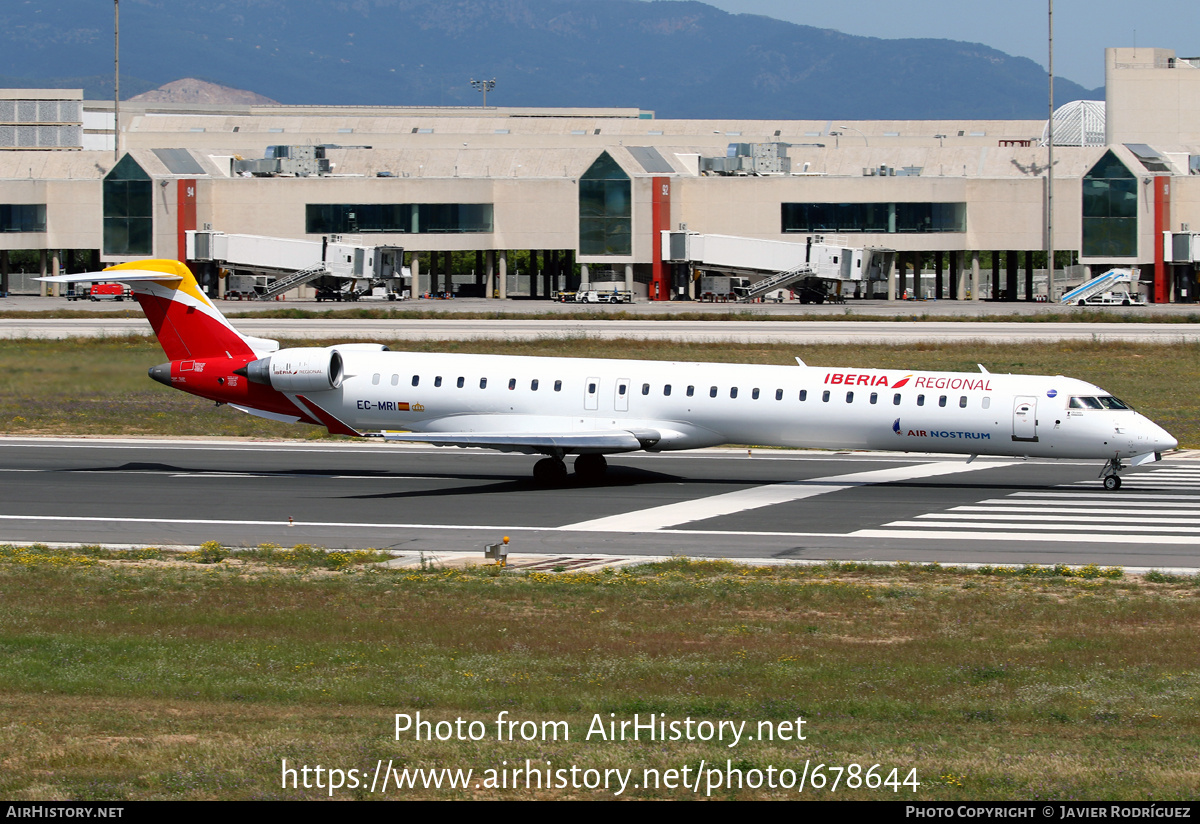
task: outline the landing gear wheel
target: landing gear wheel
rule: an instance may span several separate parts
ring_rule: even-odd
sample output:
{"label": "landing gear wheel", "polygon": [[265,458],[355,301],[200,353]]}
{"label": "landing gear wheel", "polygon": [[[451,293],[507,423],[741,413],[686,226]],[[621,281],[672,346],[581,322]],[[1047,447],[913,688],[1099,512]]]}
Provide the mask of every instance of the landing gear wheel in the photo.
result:
{"label": "landing gear wheel", "polygon": [[607,462],[603,455],[597,454],[584,454],[577,457],[574,463],[574,472],[578,479],[586,483],[593,483],[602,481],[606,475],[607,467]]}
{"label": "landing gear wheel", "polygon": [[560,486],[567,477],[566,466],[562,460],[548,457],[538,461],[534,466],[533,473],[535,481],[544,486]]}
{"label": "landing gear wheel", "polygon": [[1103,484],[1105,489],[1111,491],[1119,489],[1121,486],[1122,482],[1120,477],[1115,475],[1108,475],[1104,477]]}

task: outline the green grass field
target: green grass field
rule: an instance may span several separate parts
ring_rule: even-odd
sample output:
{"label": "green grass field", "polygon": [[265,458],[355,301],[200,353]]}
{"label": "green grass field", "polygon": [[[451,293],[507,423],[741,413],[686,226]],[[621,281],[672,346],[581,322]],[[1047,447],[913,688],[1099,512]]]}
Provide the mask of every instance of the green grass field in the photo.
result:
{"label": "green grass field", "polygon": [[[430,341],[389,343],[396,350],[735,362],[791,365],[798,354],[810,365],[977,371],[979,362],[996,373],[1063,374],[1092,381],[1130,403],[1173,433],[1183,446],[1200,447],[1200,346],[1193,344],[1157,345],[1093,342],[1065,342],[1057,344],[923,344],[912,346],[863,345],[791,346],[784,345],[572,339],[524,341]],[[85,341],[10,340],[0,345],[0,432],[15,434],[133,434],[194,436],[323,437],[325,430],[276,423],[238,413],[157,384],[146,376],[147,368],[166,360],[154,340],[136,336]],[[324,345],[331,342],[295,342],[295,345]]]}
{"label": "green grass field", "polygon": [[[10,799],[323,798],[325,788],[283,787],[283,764],[365,772],[389,761],[395,770],[472,769],[467,787],[367,792],[369,781],[335,790],[334,798],[607,798],[616,789],[517,785],[502,771],[530,760],[535,768],[630,771],[625,797],[892,799],[1194,800],[1200,777],[1195,755],[1200,702],[1200,579],[1162,575],[1132,578],[1110,569],[994,568],[970,571],[904,565],[879,568],[853,564],[766,568],[687,560],[586,574],[515,574],[490,568],[381,570],[346,556],[321,564],[313,551],[267,549],[250,558],[179,559],[166,553],[0,548],[0,763],[0,795]],[[730,722],[756,740],[676,740],[603,740],[594,726],[650,716],[672,722]],[[795,781],[808,764],[807,788],[727,786],[729,772]],[[450,740],[417,740],[410,728],[397,737],[395,714],[418,714]],[[693,782],[702,763],[700,790],[662,785],[669,770]],[[900,786],[855,787],[873,767]],[[497,718],[527,724],[498,737]]]}

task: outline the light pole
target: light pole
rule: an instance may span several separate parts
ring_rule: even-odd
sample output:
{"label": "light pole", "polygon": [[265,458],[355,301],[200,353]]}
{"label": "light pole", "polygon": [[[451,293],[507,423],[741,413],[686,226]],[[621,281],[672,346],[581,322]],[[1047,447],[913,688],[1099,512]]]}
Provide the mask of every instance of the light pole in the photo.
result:
{"label": "light pole", "polygon": [[1047,302],[1054,302],[1055,270],[1054,260],[1055,250],[1053,232],[1053,213],[1054,199],[1053,195],[1054,137],[1053,46],[1053,0],[1048,0],[1048,39],[1049,113],[1048,130],[1047,207],[1046,215],[1048,258]]}
{"label": "light pole", "polygon": [[114,161],[120,161],[120,131],[119,108],[119,0],[114,0]]}
{"label": "light pole", "polygon": [[869,142],[867,137],[864,132],[859,129],[845,125],[841,125],[837,128],[845,130],[846,129],[858,132],[864,139],[864,145],[869,147]]}
{"label": "light pole", "polygon": [[497,79],[493,78],[490,80],[480,80],[470,79],[471,86],[482,93],[483,97],[483,108],[487,109],[486,99],[487,93],[495,87]]}

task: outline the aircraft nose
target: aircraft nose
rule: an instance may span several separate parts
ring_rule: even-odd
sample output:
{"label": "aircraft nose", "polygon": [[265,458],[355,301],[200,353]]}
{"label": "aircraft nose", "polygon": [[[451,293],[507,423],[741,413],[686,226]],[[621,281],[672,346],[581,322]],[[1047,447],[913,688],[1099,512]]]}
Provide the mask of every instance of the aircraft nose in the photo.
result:
{"label": "aircraft nose", "polygon": [[1149,423],[1151,439],[1155,445],[1155,451],[1168,451],[1178,448],[1178,441],[1168,432],[1157,424]]}
{"label": "aircraft nose", "polygon": [[1164,430],[1162,430],[1162,442],[1163,444],[1160,448],[1160,450],[1175,450],[1178,446],[1178,440]]}

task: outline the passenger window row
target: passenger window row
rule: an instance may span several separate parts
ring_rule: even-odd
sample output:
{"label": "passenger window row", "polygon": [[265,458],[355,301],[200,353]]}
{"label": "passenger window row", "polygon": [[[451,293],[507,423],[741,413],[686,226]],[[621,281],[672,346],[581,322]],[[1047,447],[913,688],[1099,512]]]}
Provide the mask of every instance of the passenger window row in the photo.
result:
{"label": "passenger window row", "polygon": [[[538,391],[540,384],[540,379],[532,379],[530,383],[530,391]],[[433,381],[433,387],[441,387],[443,383],[443,376],[434,376]],[[464,388],[466,381],[465,377],[459,376],[456,380],[456,387],[460,389]],[[413,375],[411,381],[413,387],[419,387],[422,378],[418,375]],[[390,381],[392,386],[398,386],[400,377],[398,374],[392,374]],[[552,391],[561,392],[563,384],[562,380],[556,380]],[[381,377],[379,373],[375,373],[372,377],[372,385],[379,385]],[[508,381],[509,390],[516,390],[517,380],[513,378]],[[486,389],[488,378],[482,377],[479,382],[479,389]]]}
{"label": "passenger window row", "polygon": [[[1129,408],[1116,398],[1106,397],[1098,400],[1093,398],[1071,398],[1070,408],[1115,408],[1122,409]],[[941,394],[937,399],[937,405],[942,408],[948,407],[949,397]],[[871,392],[868,397],[870,405],[878,404],[880,396],[878,392]],[[960,408],[968,408],[968,396],[960,395],[957,402]],[[823,390],[821,397],[822,402],[827,403],[832,400],[831,390]],[[761,388],[753,387],[750,393],[751,399],[758,400],[761,396]],[[649,382],[641,385],[641,395],[648,396],[652,390]],[[540,379],[531,379],[529,387],[531,391],[539,391]],[[709,389],[709,397],[718,398],[719,387],[713,384]],[[739,387],[729,387],[729,398],[736,399],[739,395]],[[807,402],[808,390],[800,389],[798,395],[799,402]],[[902,393],[893,393],[892,404],[899,406],[902,401]],[[845,392],[845,403],[854,403],[855,391]],[[926,400],[925,394],[917,394],[916,405],[924,407]],[[618,395],[625,396],[628,384],[622,383],[617,386]],[[776,389],[774,395],[775,401],[783,401],[784,389]],[[686,397],[695,397],[695,385],[687,385]],[[516,390],[518,379],[510,378],[507,385],[509,390]],[[434,376],[433,387],[442,387],[443,376]],[[562,380],[555,380],[552,390],[559,393],[562,389]],[[664,384],[663,396],[672,395],[672,384]],[[587,385],[588,394],[594,394],[597,390],[597,384],[592,382]],[[391,377],[391,386],[398,386],[400,375],[394,373]],[[459,376],[456,381],[457,388],[465,388],[465,377]],[[420,386],[420,375],[413,375],[411,382],[414,387]],[[983,397],[981,406],[986,410],[990,405],[990,397]],[[381,375],[377,373],[372,376],[372,385],[379,385]],[[484,377],[479,380],[479,389],[486,389],[488,379]]]}

